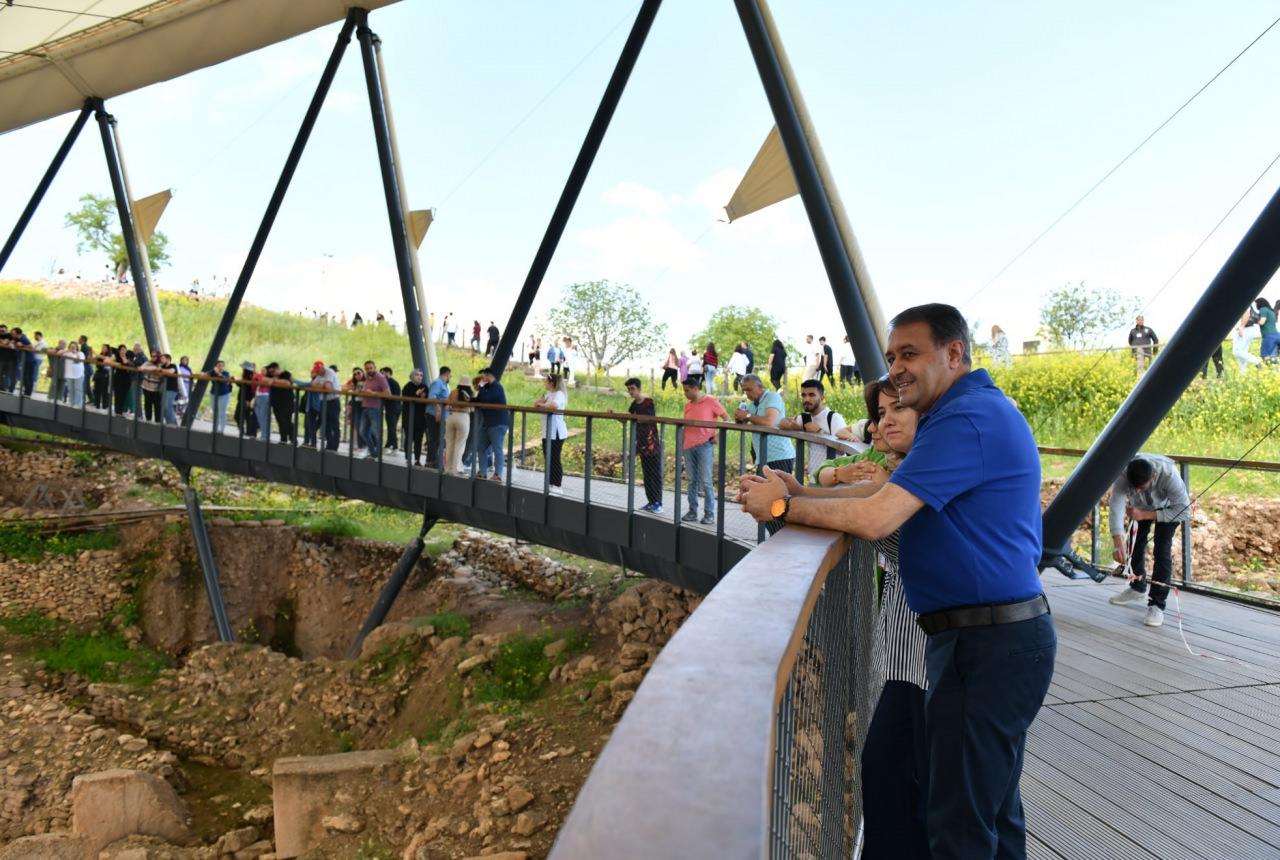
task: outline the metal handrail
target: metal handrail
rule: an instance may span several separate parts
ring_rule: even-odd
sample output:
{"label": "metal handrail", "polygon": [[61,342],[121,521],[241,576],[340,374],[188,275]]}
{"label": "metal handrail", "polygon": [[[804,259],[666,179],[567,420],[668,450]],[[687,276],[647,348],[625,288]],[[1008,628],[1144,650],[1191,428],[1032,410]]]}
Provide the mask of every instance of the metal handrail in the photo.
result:
{"label": "metal handrail", "polygon": [[[607,743],[560,830],[550,856],[554,860],[584,857],[636,858],[673,857],[768,857],[778,810],[774,795],[776,758],[780,754],[779,717],[784,697],[829,575],[849,558],[850,538],[841,534],[791,525],[736,564],[662,649]],[[843,745],[844,716],[839,719]]]}

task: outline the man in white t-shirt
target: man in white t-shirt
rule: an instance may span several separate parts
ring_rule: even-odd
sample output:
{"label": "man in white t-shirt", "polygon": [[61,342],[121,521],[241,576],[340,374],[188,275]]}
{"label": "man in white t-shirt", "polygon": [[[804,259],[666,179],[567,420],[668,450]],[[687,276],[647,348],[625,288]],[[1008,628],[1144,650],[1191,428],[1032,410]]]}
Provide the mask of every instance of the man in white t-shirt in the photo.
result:
{"label": "man in white t-shirt", "polygon": [[747,374],[748,360],[746,355],[740,348],[736,348],[729,361],[727,367],[732,379],[732,386],[734,391],[738,391],[740,387],[741,378]]}
{"label": "man in white t-shirt", "polygon": [[[784,418],[779,424],[779,429],[812,433],[835,441],[837,432],[847,426],[843,417],[826,406],[824,386],[818,379],[802,381],[800,392],[803,411],[794,418]],[[818,468],[826,460],[839,455],[839,451],[817,442],[808,442],[805,452],[805,468],[811,478],[816,476]]]}
{"label": "man in white t-shirt", "polygon": [[839,357],[840,373],[840,382],[842,386],[861,385],[862,380],[859,373],[856,358],[851,344],[847,335],[843,339]]}
{"label": "man in white t-shirt", "polygon": [[823,355],[820,345],[816,344],[812,335],[806,335],[805,354],[806,362],[803,380],[817,380],[821,374]]}

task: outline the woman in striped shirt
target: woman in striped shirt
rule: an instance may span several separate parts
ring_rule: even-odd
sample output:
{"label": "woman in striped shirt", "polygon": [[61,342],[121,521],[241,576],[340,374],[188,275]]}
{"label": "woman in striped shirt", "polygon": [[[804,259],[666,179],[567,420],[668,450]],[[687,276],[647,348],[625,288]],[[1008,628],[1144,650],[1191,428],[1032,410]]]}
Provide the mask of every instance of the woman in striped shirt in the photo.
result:
{"label": "woman in striped shirt", "polygon": [[[929,856],[925,816],[928,767],[924,725],[925,636],[907,605],[898,571],[898,532],[874,543],[878,559],[879,607],[874,669],[885,682],[861,754],[864,808],[864,860],[879,858],[925,858]],[[899,402],[896,390],[886,377],[866,385],[864,391],[873,446],[887,456],[888,470],[868,462],[862,479],[882,484],[912,446],[919,414]]]}

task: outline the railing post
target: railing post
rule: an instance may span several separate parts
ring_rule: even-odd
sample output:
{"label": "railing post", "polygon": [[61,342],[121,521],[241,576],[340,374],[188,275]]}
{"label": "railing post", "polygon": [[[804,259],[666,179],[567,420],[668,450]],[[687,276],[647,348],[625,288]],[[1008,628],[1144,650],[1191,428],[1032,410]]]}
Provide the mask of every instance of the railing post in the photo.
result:
{"label": "railing post", "polygon": [[676,557],[678,558],[679,539],[678,534],[681,524],[681,513],[682,501],[681,486],[683,474],[683,432],[685,427],[681,424],[677,424],[674,433],[675,464],[673,519],[676,537]]}
{"label": "railing post", "polygon": [[[1192,527],[1194,516],[1194,508],[1189,514],[1187,521],[1182,524],[1182,547],[1183,579],[1185,583],[1193,582],[1192,556],[1193,544]],[[1188,498],[1192,498],[1190,490],[1191,478],[1191,469],[1190,464],[1184,461],[1179,461],[1179,467],[1180,475],[1188,494]]]}
{"label": "railing post", "polygon": [[727,442],[728,428],[717,429],[718,442],[717,503],[716,521],[717,553],[716,573],[718,577],[724,574],[723,544],[725,532],[726,496],[726,472]]}
{"label": "railing post", "polygon": [[1096,567],[1099,563],[1101,553],[1100,548],[1100,504],[1095,501],[1091,522],[1091,564]]}
{"label": "railing post", "polygon": [[593,418],[589,415],[586,419],[584,460],[584,523],[583,530],[584,534],[590,534],[590,515],[591,485],[593,466],[593,449],[592,445],[593,431]]}

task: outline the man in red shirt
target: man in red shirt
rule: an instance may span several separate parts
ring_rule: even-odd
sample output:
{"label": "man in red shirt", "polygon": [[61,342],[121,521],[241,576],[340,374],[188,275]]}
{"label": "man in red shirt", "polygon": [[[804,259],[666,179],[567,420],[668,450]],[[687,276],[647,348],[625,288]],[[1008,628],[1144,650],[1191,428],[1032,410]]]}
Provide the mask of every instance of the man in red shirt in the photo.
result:
{"label": "man in red shirt", "polygon": [[[686,522],[698,521],[698,498],[700,491],[705,503],[701,520],[701,524],[715,524],[715,499],[712,471],[714,450],[713,441],[717,431],[708,427],[684,427],[682,449],[688,476],[687,493],[688,511],[680,518]],[[684,409],[684,419],[709,422],[728,419],[727,412],[718,400],[705,394],[702,389],[703,380],[700,375],[690,374],[683,383],[683,392],[687,400]]]}
{"label": "man in red shirt", "polygon": [[[375,458],[379,456],[381,446],[382,424],[382,409],[384,401],[377,396],[361,398],[360,426],[359,431],[361,439],[365,442],[366,456]],[[366,361],[364,366],[365,370],[365,380],[362,391],[371,393],[387,394],[391,391],[385,376],[377,370],[377,365],[372,361]]]}

